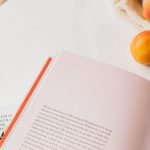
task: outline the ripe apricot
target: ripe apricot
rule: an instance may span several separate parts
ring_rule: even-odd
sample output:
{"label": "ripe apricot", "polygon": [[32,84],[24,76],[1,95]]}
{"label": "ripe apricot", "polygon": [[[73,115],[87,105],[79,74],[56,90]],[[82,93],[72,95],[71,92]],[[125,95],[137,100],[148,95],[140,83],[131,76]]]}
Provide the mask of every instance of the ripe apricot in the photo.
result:
{"label": "ripe apricot", "polygon": [[149,31],[145,31],[140,33],[132,40],[130,48],[131,50],[131,52],[136,61],[142,64],[146,65],[150,65],[150,29]]}
{"label": "ripe apricot", "polygon": [[143,15],[146,20],[150,21],[150,0],[143,0]]}

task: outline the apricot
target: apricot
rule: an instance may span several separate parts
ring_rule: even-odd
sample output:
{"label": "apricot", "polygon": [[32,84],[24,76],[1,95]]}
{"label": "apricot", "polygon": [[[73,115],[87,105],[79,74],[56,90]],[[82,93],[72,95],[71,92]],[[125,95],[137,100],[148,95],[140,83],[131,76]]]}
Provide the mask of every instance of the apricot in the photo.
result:
{"label": "apricot", "polygon": [[131,52],[136,61],[142,64],[146,65],[150,65],[150,29],[149,31],[145,31],[140,33],[132,40],[130,48],[131,50]]}
{"label": "apricot", "polygon": [[150,21],[150,0],[143,0],[143,15],[146,20]]}

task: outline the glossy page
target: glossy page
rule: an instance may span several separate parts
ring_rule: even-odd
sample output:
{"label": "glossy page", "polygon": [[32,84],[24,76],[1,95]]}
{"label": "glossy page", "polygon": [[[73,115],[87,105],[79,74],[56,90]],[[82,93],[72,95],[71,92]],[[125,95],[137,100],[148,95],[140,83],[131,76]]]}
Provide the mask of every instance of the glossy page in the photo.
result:
{"label": "glossy page", "polygon": [[67,52],[62,52],[53,62],[43,79],[35,93],[31,99],[30,104],[26,109],[3,146],[1,150],[27,150],[31,149],[35,150],[60,149],[75,149],[109,150],[140,150],[144,149],[145,138],[148,128],[150,108],[150,85],[149,81],[143,79],[133,74],[108,65],[104,64]]}

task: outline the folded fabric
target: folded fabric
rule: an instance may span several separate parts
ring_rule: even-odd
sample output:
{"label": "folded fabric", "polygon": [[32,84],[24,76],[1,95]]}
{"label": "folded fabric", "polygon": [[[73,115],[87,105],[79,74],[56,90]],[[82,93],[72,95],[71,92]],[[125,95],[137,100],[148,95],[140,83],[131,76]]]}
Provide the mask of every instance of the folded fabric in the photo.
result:
{"label": "folded fabric", "polygon": [[120,15],[124,18],[129,22],[133,24],[137,29],[141,31],[142,30],[149,30],[150,28],[150,22],[149,22],[143,18],[142,7],[142,2],[139,0],[113,0],[113,2],[115,6],[115,8],[119,15]]}

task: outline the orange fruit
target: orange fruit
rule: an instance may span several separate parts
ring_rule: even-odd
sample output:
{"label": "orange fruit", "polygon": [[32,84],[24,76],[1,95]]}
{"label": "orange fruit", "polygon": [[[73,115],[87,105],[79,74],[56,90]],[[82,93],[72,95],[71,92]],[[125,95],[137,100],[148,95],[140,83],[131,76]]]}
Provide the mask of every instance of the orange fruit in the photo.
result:
{"label": "orange fruit", "polygon": [[142,64],[146,65],[150,65],[150,29],[149,31],[145,31],[140,33],[132,40],[130,48],[131,50],[131,52],[136,61]]}
{"label": "orange fruit", "polygon": [[146,20],[150,21],[150,0],[143,0],[143,15]]}

